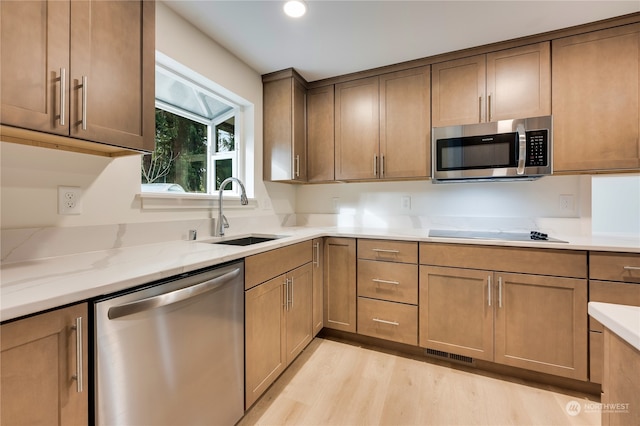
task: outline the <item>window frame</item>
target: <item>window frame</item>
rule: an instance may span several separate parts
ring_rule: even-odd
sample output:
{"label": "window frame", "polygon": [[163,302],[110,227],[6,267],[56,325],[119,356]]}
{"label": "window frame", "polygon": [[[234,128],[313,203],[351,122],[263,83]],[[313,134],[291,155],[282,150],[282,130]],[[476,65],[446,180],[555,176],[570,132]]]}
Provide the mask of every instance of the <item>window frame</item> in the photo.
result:
{"label": "window frame", "polygon": [[[247,185],[245,177],[245,149],[243,129],[244,121],[244,106],[214,91],[221,87],[184,65],[156,51],[156,69],[161,69],[164,74],[169,74],[174,78],[184,84],[197,87],[197,90],[218,101],[230,106],[232,109],[222,115],[209,119],[155,98],[155,107],[207,126],[207,193],[190,192],[178,193],[146,192],[140,191],[140,198],[166,198],[170,199],[193,198],[209,198],[217,201],[219,191],[216,187],[216,183],[214,179],[215,160],[232,159],[232,176],[236,177],[245,182],[245,186],[253,187],[253,184]],[[234,153],[215,154],[213,149],[218,125],[234,116]],[[235,199],[240,197],[239,186],[235,182],[224,189],[225,198]]]}

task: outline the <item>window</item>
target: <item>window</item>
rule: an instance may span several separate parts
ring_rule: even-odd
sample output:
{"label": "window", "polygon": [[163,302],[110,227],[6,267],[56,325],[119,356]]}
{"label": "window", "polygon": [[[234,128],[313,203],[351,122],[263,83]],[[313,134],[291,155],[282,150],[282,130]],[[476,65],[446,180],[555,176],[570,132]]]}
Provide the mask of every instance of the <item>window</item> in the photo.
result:
{"label": "window", "polygon": [[[142,192],[149,192],[207,194],[216,194],[223,180],[231,176],[240,177],[239,153],[241,148],[241,139],[238,125],[241,120],[241,108],[202,83],[204,78],[181,66],[179,71],[169,65],[156,62],[156,147],[153,153],[142,156],[141,168]],[[225,193],[237,194],[236,184],[225,187]]]}

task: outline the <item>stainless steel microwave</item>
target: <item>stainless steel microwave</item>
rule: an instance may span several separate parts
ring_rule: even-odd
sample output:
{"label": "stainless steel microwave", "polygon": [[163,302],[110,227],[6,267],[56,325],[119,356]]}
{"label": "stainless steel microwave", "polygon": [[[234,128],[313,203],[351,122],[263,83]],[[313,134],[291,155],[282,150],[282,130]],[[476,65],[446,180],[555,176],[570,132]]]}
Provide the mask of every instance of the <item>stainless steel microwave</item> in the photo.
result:
{"label": "stainless steel microwave", "polygon": [[506,180],[533,180],[552,173],[552,116],[507,120],[469,125],[432,128],[432,183],[468,181]]}

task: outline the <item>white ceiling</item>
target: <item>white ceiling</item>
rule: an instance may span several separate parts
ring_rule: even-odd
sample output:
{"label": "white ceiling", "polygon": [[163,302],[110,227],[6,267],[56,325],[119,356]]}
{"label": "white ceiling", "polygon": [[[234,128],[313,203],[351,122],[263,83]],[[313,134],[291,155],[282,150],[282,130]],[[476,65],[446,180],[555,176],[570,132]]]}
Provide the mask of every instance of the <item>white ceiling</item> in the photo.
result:
{"label": "white ceiling", "polygon": [[436,1],[419,0],[355,1],[307,0],[308,12],[304,17],[297,19],[287,18],[282,11],[284,1],[276,0],[249,1],[166,0],[169,7],[261,74],[293,67],[309,82],[317,80],[500,41],[549,31],[640,11],[640,0],[624,1]]}

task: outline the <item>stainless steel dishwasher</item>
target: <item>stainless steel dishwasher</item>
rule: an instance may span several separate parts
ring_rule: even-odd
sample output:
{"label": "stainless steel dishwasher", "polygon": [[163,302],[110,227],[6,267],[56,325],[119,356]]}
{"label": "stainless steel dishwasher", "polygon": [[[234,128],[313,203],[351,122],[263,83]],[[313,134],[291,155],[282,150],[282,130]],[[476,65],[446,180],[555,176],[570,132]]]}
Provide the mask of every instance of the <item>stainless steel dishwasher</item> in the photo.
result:
{"label": "stainless steel dishwasher", "polygon": [[244,262],[236,262],[227,265],[167,279],[133,291],[98,300],[94,302],[95,334],[95,424],[107,425],[234,425],[244,414]]}

